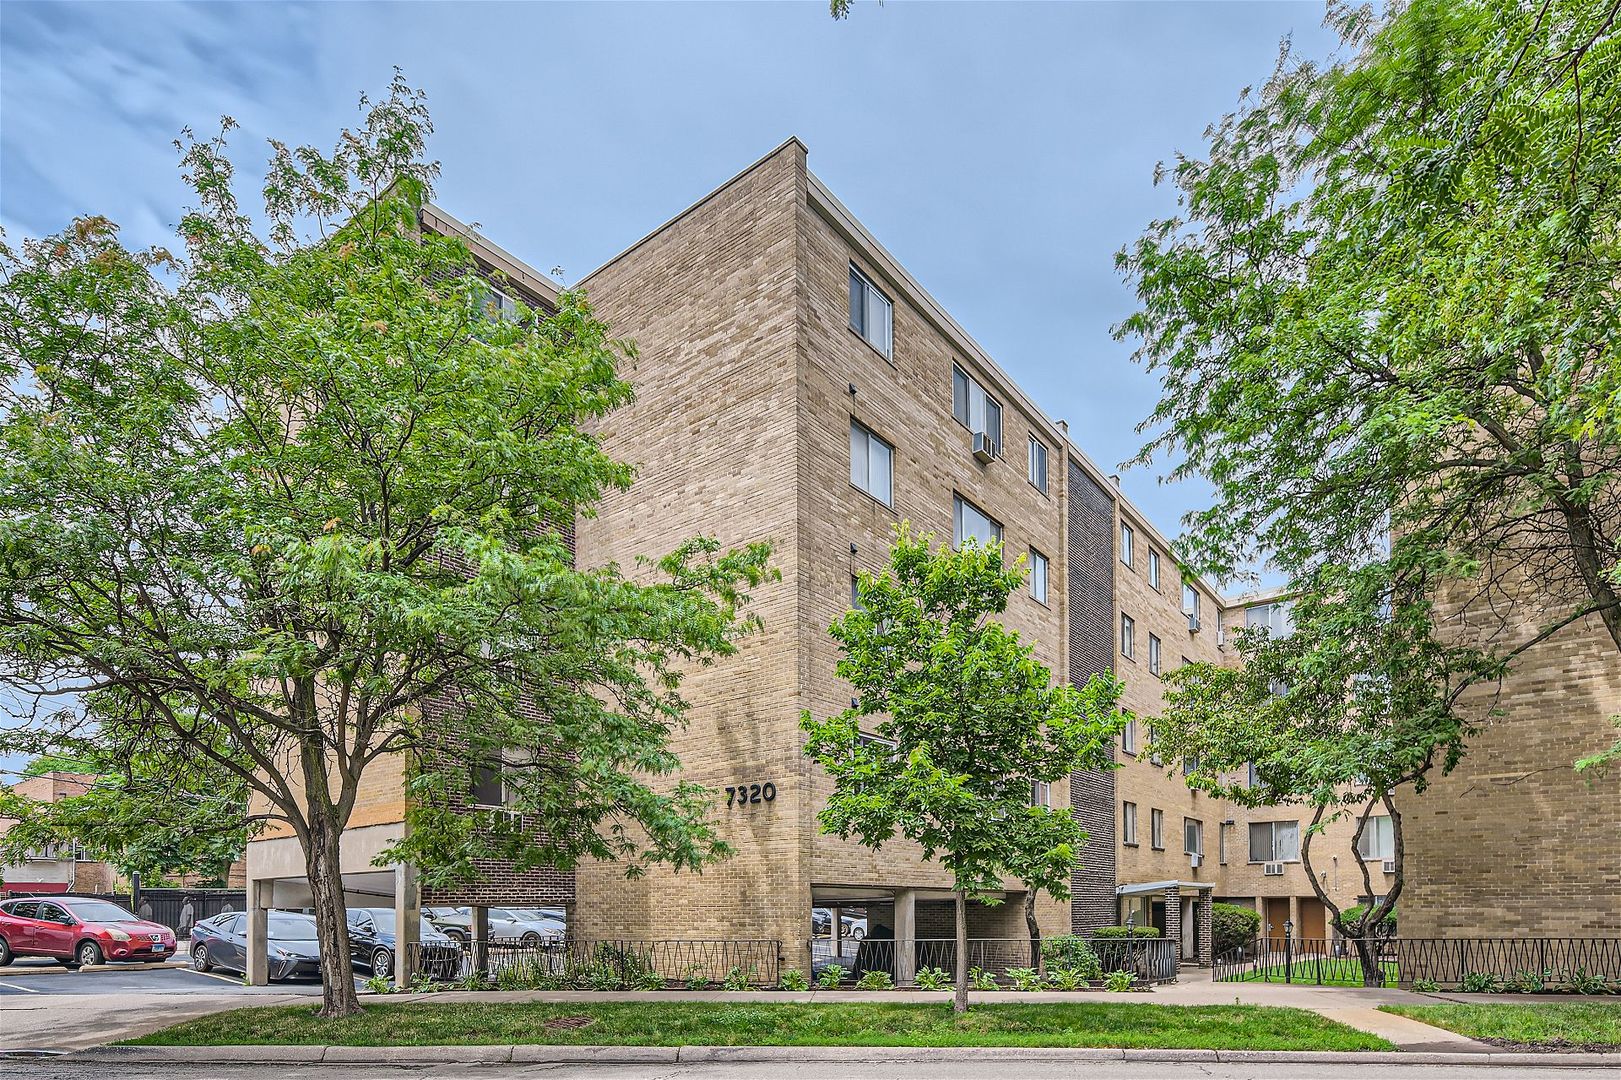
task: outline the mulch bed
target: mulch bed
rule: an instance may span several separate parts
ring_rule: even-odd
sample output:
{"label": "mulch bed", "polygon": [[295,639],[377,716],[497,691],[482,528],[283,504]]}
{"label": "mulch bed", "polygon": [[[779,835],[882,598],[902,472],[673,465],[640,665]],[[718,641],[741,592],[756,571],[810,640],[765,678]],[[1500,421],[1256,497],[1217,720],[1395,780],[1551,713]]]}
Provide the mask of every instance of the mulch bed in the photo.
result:
{"label": "mulch bed", "polygon": [[595,1023],[595,1018],[590,1016],[575,1015],[571,1016],[556,1017],[545,1021],[542,1026],[549,1029],[580,1029]]}
{"label": "mulch bed", "polygon": [[1524,1052],[1558,1054],[1565,1053],[1621,1053],[1621,1044],[1597,1044],[1577,1043],[1561,1040],[1551,1040],[1535,1043],[1525,1043],[1507,1039],[1491,1037],[1476,1037],[1475,1041],[1481,1042],[1500,1048],[1517,1052]]}

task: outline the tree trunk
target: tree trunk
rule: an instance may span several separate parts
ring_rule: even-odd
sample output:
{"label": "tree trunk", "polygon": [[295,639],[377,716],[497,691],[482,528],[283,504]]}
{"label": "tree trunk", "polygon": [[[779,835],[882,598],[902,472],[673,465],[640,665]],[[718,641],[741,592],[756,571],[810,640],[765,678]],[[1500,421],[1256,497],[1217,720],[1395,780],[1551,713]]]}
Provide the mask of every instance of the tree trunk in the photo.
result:
{"label": "tree trunk", "polygon": [[318,940],[322,981],[322,1005],[317,1015],[323,1018],[336,1018],[352,1015],[361,1011],[354,985],[344,892],[340,869],[339,842],[342,831],[326,808],[312,805],[309,817],[306,850],[306,867]]}
{"label": "tree trunk", "polygon": [[1364,987],[1382,987],[1384,983],[1383,973],[1378,960],[1379,942],[1377,936],[1366,933],[1353,940],[1362,970],[1363,982]]}
{"label": "tree trunk", "polygon": [[1030,966],[1044,975],[1042,957],[1040,928],[1036,916],[1036,890],[1030,887],[1024,894],[1024,914],[1030,942]]}
{"label": "tree trunk", "polygon": [[955,992],[953,1002],[954,1013],[961,1014],[966,1012],[968,1007],[968,948],[965,892],[960,887],[954,893],[956,946]]}

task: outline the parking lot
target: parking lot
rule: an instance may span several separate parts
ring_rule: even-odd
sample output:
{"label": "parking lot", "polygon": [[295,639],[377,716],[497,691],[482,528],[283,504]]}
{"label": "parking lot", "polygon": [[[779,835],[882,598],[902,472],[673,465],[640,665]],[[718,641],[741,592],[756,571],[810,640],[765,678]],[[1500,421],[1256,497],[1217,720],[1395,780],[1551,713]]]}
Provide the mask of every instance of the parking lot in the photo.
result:
{"label": "parking lot", "polygon": [[198,973],[185,963],[121,965],[111,964],[89,969],[69,970],[52,961],[20,958],[0,971],[0,997],[150,993],[235,993],[319,994],[319,979],[291,980],[263,988],[245,987],[240,976],[229,972]]}

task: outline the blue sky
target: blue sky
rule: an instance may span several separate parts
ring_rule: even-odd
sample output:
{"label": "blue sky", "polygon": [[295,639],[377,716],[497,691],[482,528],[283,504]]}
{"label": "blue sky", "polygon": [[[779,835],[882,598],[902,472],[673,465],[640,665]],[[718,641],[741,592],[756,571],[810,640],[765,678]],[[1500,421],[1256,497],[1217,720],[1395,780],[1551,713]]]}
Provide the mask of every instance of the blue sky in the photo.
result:
{"label": "blue sky", "polygon": [[[656,4],[27,4],[0,4],[0,221],[12,236],[56,231],[76,213],[102,212],[123,224],[130,243],[167,242],[184,196],[170,142],[185,124],[205,133],[226,113],[244,125],[232,136],[244,166],[259,164],[265,136],[329,145],[339,127],[354,120],[358,92],[383,88],[395,64],[428,93],[437,129],[430,152],[444,164],[436,201],[533,265],[576,280],[793,133],[809,145],[811,166],[872,231],[1103,467],[1112,468],[1137,450],[1136,424],[1154,403],[1154,381],[1108,333],[1132,303],[1113,266],[1113,253],[1172,205],[1172,192],[1151,186],[1154,163],[1200,146],[1200,132],[1269,72],[1283,35],[1315,55],[1332,47],[1319,3],[933,4],[860,0],[847,23],[829,20],[824,3]],[[1200,491],[1159,487],[1152,469],[1125,472],[1125,489],[1167,533]]]}
{"label": "blue sky", "polygon": [[[1333,45],[1318,3],[946,4],[859,0],[848,22],[830,21],[824,3],[654,4],[36,4],[0,2],[0,222],[12,237],[53,232],[78,213],[101,212],[121,223],[130,244],[167,243],[185,197],[170,143],[184,125],[206,133],[227,113],[243,124],[232,138],[246,171],[263,160],[265,136],[329,146],[340,126],[354,121],[358,92],[382,90],[396,65],[428,94],[437,130],[429,151],[444,165],[435,201],[532,265],[576,280],[792,134],[809,145],[811,168],[1028,391],[1106,469],[1131,457],[1141,441],[1133,429],[1155,402],[1155,384],[1108,331],[1132,306],[1113,265],[1113,253],[1174,204],[1171,190],[1151,186],[1154,163],[1200,148],[1201,131],[1269,73],[1285,34],[1308,54],[1324,55]],[[1161,529],[1175,535],[1181,513],[1203,497],[1196,485],[1159,486],[1153,469],[1127,470],[1123,486]]]}

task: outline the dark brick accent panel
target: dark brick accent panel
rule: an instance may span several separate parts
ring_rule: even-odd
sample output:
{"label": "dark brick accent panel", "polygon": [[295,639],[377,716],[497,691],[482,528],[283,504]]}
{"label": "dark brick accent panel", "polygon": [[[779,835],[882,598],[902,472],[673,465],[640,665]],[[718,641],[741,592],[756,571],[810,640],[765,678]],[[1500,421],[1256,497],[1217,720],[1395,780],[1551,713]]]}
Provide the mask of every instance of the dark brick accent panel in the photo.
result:
{"label": "dark brick accent panel", "polygon": [[[1081,687],[1092,675],[1112,670],[1114,653],[1114,494],[1091,478],[1076,461],[1066,458],[1068,490],[1067,588],[1069,621],[1067,644],[1070,682]],[[1087,770],[1071,776],[1071,807],[1089,834],[1072,880],[1071,921],[1074,932],[1083,934],[1117,922],[1116,796],[1114,771]]]}

